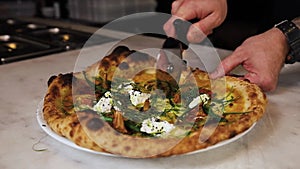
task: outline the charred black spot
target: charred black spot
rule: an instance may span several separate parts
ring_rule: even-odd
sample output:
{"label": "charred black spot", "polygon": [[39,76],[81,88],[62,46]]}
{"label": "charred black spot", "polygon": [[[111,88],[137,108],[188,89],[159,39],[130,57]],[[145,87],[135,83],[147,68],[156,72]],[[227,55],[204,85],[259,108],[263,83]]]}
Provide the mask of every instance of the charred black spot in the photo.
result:
{"label": "charred black spot", "polygon": [[73,122],[69,125],[73,128],[74,128],[81,123],[78,122],[80,121],[75,121]]}
{"label": "charred black spot", "polygon": [[59,97],[60,95],[60,90],[57,86],[53,86],[50,90],[52,90],[48,93],[52,93],[52,95]]}
{"label": "charred black spot", "polygon": [[101,67],[102,67],[106,70],[110,68],[110,61],[106,59],[103,59],[101,62]]}
{"label": "charred black spot", "polygon": [[61,75],[60,80],[62,83],[63,88],[65,86],[71,86],[72,84],[73,74],[71,73],[66,73],[68,74]]}
{"label": "charred black spot", "polygon": [[119,55],[124,52],[130,51],[128,47],[124,46],[120,46],[116,47],[113,51],[112,54],[117,55]]}
{"label": "charred black spot", "polygon": [[119,69],[123,70],[127,70],[129,67],[128,63],[127,62],[123,62],[119,65]]}
{"label": "charred black spot", "polygon": [[73,131],[72,129],[69,133],[70,136],[73,137],[75,133],[74,129]]}
{"label": "charred black spot", "polygon": [[253,99],[257,98],[257,93],[253,92],[249,94],[249,97]]}
{"label": "charred black spot", "polygon": [[94,118],[90,120],[87,122],[87,127],[89,130],[96,131],[100,129],[104,126],[104,122],[100,119],[98,118]]}
{"label": "charred black spot", "polygon": [[50,85],[53,81],[56,77],[57,79],[57,76],[51,76],[48,81],[47,84],[49,87]]}
{"label": "charred black spot", "polygon": [[229,138],[232,138],[237,135],[237,132],[235,131],[231,131],[230,136],[229,134]]}

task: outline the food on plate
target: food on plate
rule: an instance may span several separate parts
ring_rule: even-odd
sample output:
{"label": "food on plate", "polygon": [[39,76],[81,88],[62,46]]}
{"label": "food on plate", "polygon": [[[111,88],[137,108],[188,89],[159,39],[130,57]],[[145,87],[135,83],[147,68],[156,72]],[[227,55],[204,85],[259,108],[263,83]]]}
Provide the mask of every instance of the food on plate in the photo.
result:
{"label": "food on plate", "polygon": [[234,77],[228,76],[215,80],[210,79],[208,73],[197,68],[188,67],[182,72],[180,80],[176,81],[169,73],[155,68],[156,59],[147,54],[131,50],[124,46],[118,46],[108,55],[101,60],[80,72],[74,72],[56,75],[51,77],[48,82],[48,89],[44,98],[43,117],[52,130],[59,135],[67,138],[79,146],[98,151],[133,158],[146,158],[163,157],[188,153],[203,149],[232,138],[244,132],[252,126],[263,116],[267,102],[266,96],[258,86]]}

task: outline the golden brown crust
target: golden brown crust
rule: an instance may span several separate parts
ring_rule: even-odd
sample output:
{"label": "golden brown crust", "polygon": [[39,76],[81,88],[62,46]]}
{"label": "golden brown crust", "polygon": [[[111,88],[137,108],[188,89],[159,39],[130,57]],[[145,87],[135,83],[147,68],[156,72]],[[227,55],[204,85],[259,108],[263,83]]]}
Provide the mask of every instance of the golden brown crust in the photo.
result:
{"label": "golden brown crust", "polygon": [[110,152],[117,155],[134,158],[144,158],[157,157],[157,155],[161,154],[176,145],[180,140],[176,139],[150,138],[152,137],[145,138],[123,134],[119,132],[113,128],[107,123],[100,119],[99,116],[94,113],[84,112],[78,112],[78,114],[81,124],[90,137],[99,145]]}
{"label": "golden brown crust", "polygon": [[83,130],[81,125],[77,117],[77,115],[74,111],[73,105],[72,90],[72,85],[73,73],[68,74],[60,74],[56,76],[51,77],[48,84],[49,84],[48,90],[44,99],[43,116],[45,120],[52,130],[61,136],[68,138],[76,144],[87,148],[102,152],[105,150],[101,148],[90,139]]}
{"label": "golden brown crust", "polygon": [[[222,114],[227,123],[220,123],[216,126],[207,122],[205,125],[192,130],[190,134],[183,138],[148,138],[124,134],[117,131],[125,131],[124,126],[120,126],[116,129],[112,128],[109,124],[101,120],[99,115],[94,112],[86,111],[80,111],[75,113],[73,106],[73,97],[78,97],[72,94],[72,82],[73,84],[73,92],[76,91],[76,95],[95,95],[94,88],[90,86],[89,81],[104,88],[109,89],[110,82],[114,76],[131,79],[139,83],[158,77],[169,81],[173,81],[172,77],[165,75],[165,72],[155,72],[156,76],[153,75],[152,69],[146,69],[146,71],[140,71],[145,69],[145,65],[151,67],[154,63],[153,58],[145,57],[148,62],[141,64],[143,61],[139,59],[138,55],[133,55],[133,58],[128,57],[134,52],[125,47],[119,47],[101,61],[90,66],[85,72],[81,73],[58,75],[57,77],[51,77],[48,83],[49,87],[46,95],[44,99],[44,107],[43,111],[45,119],[49,125],[56,133],[69,139],[80,146],[99,151],[135,158],[148,158],[161,157],[182,154],[205,148],[216,144],[222,141],[227,140],[245,131],[261,118],[264,113],[267,102],[266,96],[258,86],[231,76],[226,76],[215,81],[211,80],[206,72],[196,69],[185,72],[180,84],[187,82],[193,82],[203,90],[209,91],[216,95],[216,98],[231,97],[236,99],[224,108],[224,112],[229,114]],[[131,67],[137,68],[138,71],[133,71]],[[201,109],[197,114],[204,114]],[[98,81],[96,77],[100,77],[102,81]],[[119,75],[118,71],[123,71]]]}

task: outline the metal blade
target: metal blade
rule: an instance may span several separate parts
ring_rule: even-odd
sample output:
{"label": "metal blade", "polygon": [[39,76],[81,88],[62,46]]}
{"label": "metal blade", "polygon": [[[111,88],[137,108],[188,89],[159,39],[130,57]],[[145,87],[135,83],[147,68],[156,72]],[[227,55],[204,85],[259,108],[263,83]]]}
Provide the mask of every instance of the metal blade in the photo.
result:
{"label": "metal blade", "polygon": [[[176,39],[170,38],[168,38],[165,42],[166,45],[163,46],[163,49],[161,49],[158,56],[157,67],[158,68],[169,73],[175,80],[179,81],[181,73],[186,67],[186,65],[184,61],[182,59],[182,50],[180,46],[173,46],[174,44],[176,45],[180,45],[180,43],[178,43]],[[170,46],[168,45],[173,44]]]}
{"label": "metal blade", "polygon": [[189,22],[184,21],[179,19],[178,19],[173,22],[176,32],[177,39],[170,37],[168,37],[165,41],[159,54],[157,64],[157,68],[158,68],[171,74],[174,79],[178,82],[180,78],[181,72],[186,69],[186,63],[183,59],[183,51],[188,48],[188,42],[186,38],[186,35],[190,25]]}

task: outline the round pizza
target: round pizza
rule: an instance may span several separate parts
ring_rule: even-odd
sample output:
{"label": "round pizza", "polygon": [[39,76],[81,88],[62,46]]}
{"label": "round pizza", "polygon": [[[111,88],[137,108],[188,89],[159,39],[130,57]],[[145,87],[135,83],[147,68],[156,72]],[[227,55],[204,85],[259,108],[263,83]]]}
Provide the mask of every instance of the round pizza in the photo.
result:
{"label": "round pizza", "polygon": [[258,86],[235,77],[227,76],[214,80],[210,79],[208,73],[197,68],[186,67],[182,72],[179,80],[175,80],[168,72],[156,68],[156,59],[147,54],[131,50],[125,46],[117,46],[110,54],[81,72],[74,72],[52,76],[48,82],[48,89],[44,98],[43,117],[53,131],[80,146],[93,150],[131,158],[147,158],[164,157],[189,153],[209,147],[221,142],[232,138],[244,132],[252,126],[263,116],[267,102],[266,96]]}

